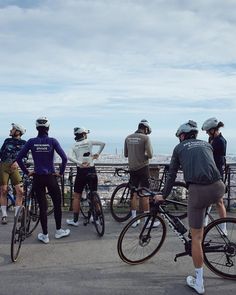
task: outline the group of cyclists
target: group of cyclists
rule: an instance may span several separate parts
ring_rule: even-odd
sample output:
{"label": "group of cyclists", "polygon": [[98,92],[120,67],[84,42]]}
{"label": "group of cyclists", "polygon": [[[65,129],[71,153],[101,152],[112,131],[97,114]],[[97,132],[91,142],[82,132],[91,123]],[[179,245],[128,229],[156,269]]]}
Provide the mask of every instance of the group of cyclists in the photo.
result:
{"label": "group of cyclists", "polygon": [[[26,141],[20,138],[26,131],[21,125],[13,123],[9,138],[5,140],[0,150],[0,174],[2,225],[7,223],[6,197],[9,178],[16,189],[16,213],[22,202],[23,192],[18,166],[28,177],[33,176],[33,186],[40,210],[40,219],[42,230],[38,235],[38,240],[46,244],[49,243],[49,238],[47,222],[47,207],[46,190],[48,190],[54,206],[54,215],[56,226],[55,238],[61,238],[70,235],[70,230],[61,228],[62,213],[61,204],[61,193],[57,178],[63,176],[68,159],[77,164],[77,173],[74,185],[73,204],[73,218],[66,220],[67,224],[73,226],[79,226],[80,199],[87,180],[87,175],[91,173],[95,176],[92,189],[96,191],[98,183],[94,163],[104,149],[105,143],[98,141],[91,141],[86,137],[90,130],[80,127],[74,127],[75,143],[70,152],[66,155],[58,141],[48,135],[50,123],[46,117],[40,117],[36,121],[37,136]],[[206,209],[215,202],[219,209],[219,217],[226,217],[226,212],[223,201],[223,196],[225,192],[225,186],[222,180],[223,176],[223,167],[225,163],[226,147],[226,141],[219,130],[224,124],[215,118],[209,118],[203,123],[202,128],[209,136],[208,142],[197,139],[198,131],[197,122],[190,120],[180,126],[175,134],[180,142],[174,148],[164,189],[153,198],[157,202],[162,202],[169,195],[179,169],[183,170],[184,179],[188,188],[188,218],[192,240],[192,257],[196,276],[187,276],[187,285],[194,289],[197,293],[201,294],[205,293],[203,278],[203,260],[202,243]],[[149,136],[151,129],[149,122],[144,119],[139,122],[137,130],[125,138],[124,147],[124,156],[128,158],[131,184],[135,187],[149,187],[149,160],[154,154]],[[30,151],[34,162],[34,171],[28,170],[24,160]],[[131,215],[133,219],[136,215],[137,195],[133,193],[131,199]],[[55,171],[54,162],[54,151],[61,157],[60,171]],[[149,211],[149,198],[143,198],[142,205],[144,213]],[[99,146],[97,153],[93,153],[93,146]],[[226,227],[221,229],[227,235]],[[134,228],[139,224],[133,224]],[[158,227],[158,223],[153,226]]]}
{"label": "group of cyclists", "polygon": [[[71,220],[67,220],[68,225],[76,225],[78,218],[80,197],[85,185],[86,175],[92,172],[96,175],[96,171],[94,166],[93,161],[98,158],[103,149],[106,144],[95,141],[91,141],[87,139],[88,130],[84,128],[74,127],[74,134],[76,143],[68,157],[62,148],[58,140],[48,135],[50,126],[49,118],[41,117],[36,120],[36,128],[38,132],[37,136],[26,141],[22,140],[21,137],[26,131],[23,126],[13,123],[10,132],[11,137],[6,139],[0,150],[0,175],[2,224],[7,224],[7,188],[9,179],[16,189],[16,199],[15,216],[22,201],[23,196],[22,179],[18,167],[22,170],[23,173],[29,177],[33,176],[33,187],[40,209],[40,221],[43,232],[38,234],[38,240],[46,244],[49,243],[48,225],[47,218],[47,204],[46,191],[50,193],[54,208],[54,215],[56,227],[55,238],[58,239],[70,235],[70,229],[61,229],[62,218],[61,197],[61,191],[57,179],[63,175],[65,170],[68,158],[77,164],[77,174],[74,189],[74,198],[73,202],[74,216],[75,223],[72,223]],[[29,152],[31,152],[34,164],[34,170],[32,171],[27,167],[25,159],[27,159]],[[60,156],[61,160],[60,171],[55,171],[54,161],[55,152]],[[100,145],[100,150],[93,155],[92,150],[94,145]],[[93,189],[97,191],[97,179],[95,179]]]}

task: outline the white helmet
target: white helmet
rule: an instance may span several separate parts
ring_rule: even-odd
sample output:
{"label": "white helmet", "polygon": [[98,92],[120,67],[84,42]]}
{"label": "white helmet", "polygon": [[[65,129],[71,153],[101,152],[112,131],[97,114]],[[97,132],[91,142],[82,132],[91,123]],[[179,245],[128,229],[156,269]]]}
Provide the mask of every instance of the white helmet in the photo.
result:
{"label": "white helmet", "polygon": [[138,127],[140,128],[142,125],[146,127],[148,130],[147,134],[149,134],[153,131],[152,130],[149,124],[149,123],[146,119],[142,119],[139,124]]}
{"label": "white helmet", "polygon": [[181,125],[178,129],[176,133],[177,138],[178,137],[183,133],[189,133],[193,131],[197,133],[198,133],[197,124],[195,121],[189,120],[188,122]]}
{"label": "white helmet", "polygon": [[16,123],[12,123],[12,128],[16,129],[17,131],[21,132],[22,136],[26,131],[26,129],[22,126]]}
{"label": "white helmet", "polygon": [[75,127],[74,130],[74,135],[79,134],[83,134],[83,133],[87,134],[91,131],[83,127]]}
{"label": "white helmet", "polygon": [[47,127],[47,129],[50,125],[50,123],[48,119],[46,118],[48,117],[39,117],[36,121],[36,127]]}
{"label": "white helmet", "polygon": [[218,120],[214,117],[207,119],[203,124],[202,126],[202,130],[207,131],[213,128],[219,127],[218,126]]}

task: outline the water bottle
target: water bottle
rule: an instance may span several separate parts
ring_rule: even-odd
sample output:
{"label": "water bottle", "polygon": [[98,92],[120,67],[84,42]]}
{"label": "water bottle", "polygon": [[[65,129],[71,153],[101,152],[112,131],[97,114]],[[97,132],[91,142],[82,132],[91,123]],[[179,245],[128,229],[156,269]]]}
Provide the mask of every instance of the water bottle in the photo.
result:
{"label": "water bottle", "polygon": [[187,230],[184,225],[178,217],[175,217],[174,220],[175,227],[178,231],[179,232],[182,234],[186,233],[187,231]]}

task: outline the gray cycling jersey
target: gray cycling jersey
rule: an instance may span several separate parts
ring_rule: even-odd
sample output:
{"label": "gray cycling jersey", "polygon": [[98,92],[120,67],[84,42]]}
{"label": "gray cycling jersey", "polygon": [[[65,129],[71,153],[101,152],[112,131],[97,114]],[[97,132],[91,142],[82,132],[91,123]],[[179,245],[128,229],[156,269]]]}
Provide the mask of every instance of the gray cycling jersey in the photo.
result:
{"label": "gray cycling jersey", "polygon": [[195,139],[188,139],[190,140],[185,140],[178,144],[174,149],[172,156],[168,174],[166,183],[162,192],[164,198],[168,196],[171,190],[176,177],[177,173],[180,168],[180,166],[183,171],[184,179],[187,184],[200,184],[204,185],[213,183],[222,178],[216,166],[213,156],[213,151],[212,146],[208,143],[204,141]]}
{"label": "gray cycling jersey", "polygon": [[150,138],[139,130],[134,133],[126,137],[124,145],[124,157],[128,157],[129,169],[133,171],[136,171],[148,165],[149,163],[149,159],[151,159],[153,155],[153,152],[150,140]]}

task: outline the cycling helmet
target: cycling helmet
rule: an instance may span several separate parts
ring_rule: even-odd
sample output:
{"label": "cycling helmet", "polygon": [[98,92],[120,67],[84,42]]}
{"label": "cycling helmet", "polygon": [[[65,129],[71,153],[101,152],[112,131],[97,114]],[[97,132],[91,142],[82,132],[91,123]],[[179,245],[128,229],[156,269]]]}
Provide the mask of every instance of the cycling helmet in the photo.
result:
{"label": "cycling helmet", "polygon": [[177,138],[178,137],[183,133],[188,133],[193,132],[198,133],[197,124],[195,121],[189,120],[188,122],[181,125],[178,129],[176,133]]}
{"label": "cycling helmet", "polygon": [[142,119],[139,124],[138,126],[139,128],[143,126],[147,128],[148,130],[147,134],[149,134],[153,131],[152,130],[149,124],[149,123],[146,119]]}
{"label": "cycling helmet", "polygon": [[48,128],[50,125],[50,123],[48,119],[46,118],[48,117],[39,117],[36,121],[36,127],[44,127]]}
{"label": "cycling helmet", "polygon": [[22,126],[16,123],[12,123],[12,128],[16,129],[17,131],[21,132],[22,136],[26,131],[26,129]]}
{"label": "cycling helmet", "polygon": [[83,127],[75,127],[74,130],[74,135],[80,134],[84,134],[83,133],[87,134],[91,131]]}
{"label": "cycling helmet", "polygon": [[202,130],[207,131],[211,130],[210,129],[218,127],[218,123],[219,123],[217,119],[214,117],[208,119],[203,123],[202,128]]}

